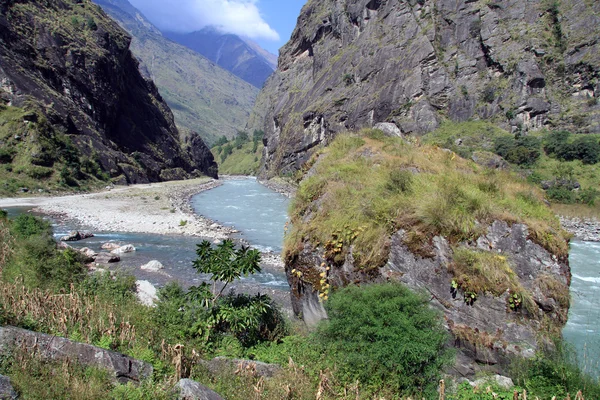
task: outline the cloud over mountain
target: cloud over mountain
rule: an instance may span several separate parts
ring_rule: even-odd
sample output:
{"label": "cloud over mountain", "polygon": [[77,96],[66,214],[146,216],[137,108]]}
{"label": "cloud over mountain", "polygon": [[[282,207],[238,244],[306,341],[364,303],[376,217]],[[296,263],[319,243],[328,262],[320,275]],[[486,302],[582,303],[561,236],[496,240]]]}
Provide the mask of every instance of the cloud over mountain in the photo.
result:
{"label": "cloud over mountain", "polygon": [[162,30],[178,32],[192,32],[207,26],[214,26],[224,31],[257,39],[279,40],[279,34],[266,23],[260,13],[258,6],[258,0],[129,0],[133,5],[139,9],[156,25]]}

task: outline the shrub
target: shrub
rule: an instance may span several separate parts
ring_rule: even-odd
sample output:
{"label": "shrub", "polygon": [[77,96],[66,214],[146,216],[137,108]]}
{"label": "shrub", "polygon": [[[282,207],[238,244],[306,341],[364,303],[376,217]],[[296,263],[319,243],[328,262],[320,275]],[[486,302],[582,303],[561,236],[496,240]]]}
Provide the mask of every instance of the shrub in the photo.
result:
{"label": "shrub", "polygon": [[314,338],[320,345],[337,370],[336,377],[343,383],[351,384],[358,381],[375,393],[385,387],[403,394],[417,394],[430,398],[434,397],[440,370],[450,358],[450,354],[444,347],[447,337],[438,312],[431,309],[426,296],[417,294],[399,283],[369,285],[364,287],[351,286],[334,293],[326,305],[330,319],[321,324]]}
{"label": "shrub", "polygon": [[43,235],[50,236],[52,232],[50,223],[38,217],[28,214],[21,214],[12,220],[11,227],[11,233],[18,238],[28,238],[32,236],[36,236]]}
{"label": "shrub", "polygon": [[578,196],[578,202],[591,206],[594,206],[596,200],[600,194],[600,193],[597,189],[591,188],[586,188],[581,191]]}
{"label": "shrub", "polygon": [[521,136],[517,138],[508,136],[504,136],[494,140],[494,149],[496,153],[512,163],[520,165],[529,165],[535,163],[541,154],[540,147],[540,142],[537,138],[529,136]]}
{"label": "shrub", "polygon": [[12,162],[14,155],[14,151],[9,150],[5,148],[1,148],[3,149],[0,149],[0,164],[8,164]]}
{"label": "shrub", "polygon": [[574,192],[564,186],[557,185],[550,188],[546,191],[546,195],[549,200],[559,203],[568,204],[573,204],[576,200],[576,196]]}
{"label": "shrub", "polygon": [[585,164],[595,164],[600,161],[600,144],[597,138],[590,136],[578,136],[573,142],[571,146],[572,151],[574,158],[580,160]]}

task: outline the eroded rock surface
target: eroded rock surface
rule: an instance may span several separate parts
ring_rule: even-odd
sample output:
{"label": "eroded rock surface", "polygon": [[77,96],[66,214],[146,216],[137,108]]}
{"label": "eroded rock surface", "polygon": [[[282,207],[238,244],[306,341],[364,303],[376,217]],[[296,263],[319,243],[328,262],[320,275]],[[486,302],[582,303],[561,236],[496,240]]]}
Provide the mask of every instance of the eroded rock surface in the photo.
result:
{"label": "eroded rock surface", "polygon": [[534,130],[546,127],[563,128],[582,133],[600,132],[599,84],[600,64],[600,3],[582,0],[554,2],[535,0],[526,2],[511,0],[476,1],[466,0],[311,0],[304,6],[290,41],[281,49],[278,68],[259,95],[249,126],[264,128],[266,149],[261,175],[267,178],[296,171],[320,145],[329,143],[339,132],[377,125],[400,134],[422,134],[437,128],[443,120],[464,121],[471,119],[489,119],[509,131]]}
{"label": "eroded rock surface", "polygon": [[78,343],[65,338],[49,335],[9,326],[0,327],[0,351],[8,352],[18,349],[23,349],[30,353],[39,355],[42,359],[50,361],[68,361],[78,363],[84,367],[104,368],[111,372],[116,380],[125,384],[129,382],[137,383],[151,375],[153,370],[152,366],[148,363],[128,357],[124,355],[87,344]]}

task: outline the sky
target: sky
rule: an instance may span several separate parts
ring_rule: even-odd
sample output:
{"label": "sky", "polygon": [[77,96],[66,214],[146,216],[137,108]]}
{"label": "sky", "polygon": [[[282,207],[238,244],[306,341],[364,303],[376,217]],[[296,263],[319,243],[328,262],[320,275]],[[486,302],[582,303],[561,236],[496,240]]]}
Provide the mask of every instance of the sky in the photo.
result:
{"label": "sky", "polygon": [[190,32],[201,29],[207,26],[215,26],[228,33],[232,33],[250,38],[272,53],[278,55],[278,49],[288,41],[294,28],[301,9],[307,0],[130,0],[130,3],[140,10],[153,24],[163,31]]}

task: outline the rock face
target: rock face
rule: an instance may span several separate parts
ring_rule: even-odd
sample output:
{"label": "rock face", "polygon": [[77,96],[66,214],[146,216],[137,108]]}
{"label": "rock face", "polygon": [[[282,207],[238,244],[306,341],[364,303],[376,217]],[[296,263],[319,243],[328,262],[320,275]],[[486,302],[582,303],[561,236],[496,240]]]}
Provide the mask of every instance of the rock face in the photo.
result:
{"label": "rock face", "polygon": [[548,127],[564,128],[581,133],[600,132],[599,77],[600,71],[600,3],[582,0],[551,2],[540,0],[521,2],[513,0],[474,1],[468,0],[310,0],[304,7],[290,41],[281,49],[278,68],[259,95],[249,126],[263,126],[266,146],[261,176],[267,177],[294,172],[305,162],[319,145],[326,144],[339,132],[386,123],[394,124],[402,134],[423,134],[436,128],[443,120],[464,121],[471,119],[489,119],[509,130],[532,130]]}
{"label": "rock face", "polygon": [[1,375],[0,376],[0,400],[16,400],[18,397],[12,386],[9,378],[5,376]]}
{"label": "rock face", "polygon": [[208,143],[212,143],[222,135],[233,138],[238,131],[243,129],[258,93],[257,88],[215,65],[214,61],[198,53],[168,39],[137,9],[126,0],[93,0],[97,4],[132,36],[131,50],[141,64],[141,70],[144,75],[153,79],[161,94],[173,112],[177,126],[197,132]]}
{"label": "rock face", "polygon": [[177,400],[224,400],[220,395],[197,382],[190,379],[181,379],[175,386],[174,390],[177,392]]}
{"label": "rock face", "polygon": [[65,338],[35,332],[8,326],[0,327],[0,350],[7,352],[17,349],[25,349],[29,352],[35,351],[42,359],[50,361],[67,361],[76,362],[85,367],[94,367],[107,369],[114,375],[115,379],[124,384],[131,382],[137,383],[151,375],[153,370],[152,366],[145,362],[128,357],[124,355],[93,346],[75,342]]}
{"label": "rock face", "polygon": [[[442,311],[446,326],[454,338],[454,345],[458,350],[456,363],[453,370],[454,375],[470,377],[481,371],[501,373],[512,355],[530,357],[545,343],[539,337],[549,330],[544,324],[560,329],[567,320],[568,308],[568,287],[571,277],[568,261],[564,259],[560,260],[530,239],[528,226],[520,224],[509,225],[502,221],[497,221],[488,227],[486,234],[462,246],[469,249],[497,252],[498,256],[508,259],[522,286],[530,293],[534,304],[516,311],[509,306],[508,291],[499,296],[487,292],[478,294],[477,300],[471,303],[466,302],[464,294],[453,290],[451,283],[454,278],[450,270],[454,261],[451,247],[444,237],[437,236],[432,239],[430,253],[427,257],[412,253],[404,242],[408,232],[401,230],[392,236],[390,256],[387,264],[378,270],[364,273],[354,267],[352,255],[348,254],[342,267],[331,269],[328,273],[328,282],[334,287],[345,286],[351,282],[358,283],[401,281],[412,289],[425,291],[431,298],[432,305]],[[292,302],[295,313],[302,316],[309,323],[314,323],[326,317],[325,309],[319,299],[319,292],[309,283],[290,272],[295,268],[317,275],[325,270],[318,265],[324,265],[325,260],[307,244],[304,251],[285,267],[292,291]]]}
{"label": "rock face", "polygon": [[[139,183],[169,179],[182,179],[194,174],[202,173],[216,177],[216,166],[208,150],[184,149],[179,142],[179,134],[170,111],[153,82],[143,78],[138,69],[138,63],[129,50],[130,37],[98,7],[88,1],[56,0],[45,2],[1,0],[0,8],[0,96],[7,104],[33,111],[29,123],[42,124],[45,119],[53,129],[53,135],[64,134],[76,148],[77,156],[93,160],[113,178],[121,177],[122,183]],[[48,155],[52,150],[43,147],[43,137],[19,138],[42,143],[41,154]],[[41,156],[36,165],[52,166],[52,162]],[[194,143],[199,147],[203,146],[201,140]],[[199,159],[192,154],[203,154]]]}

